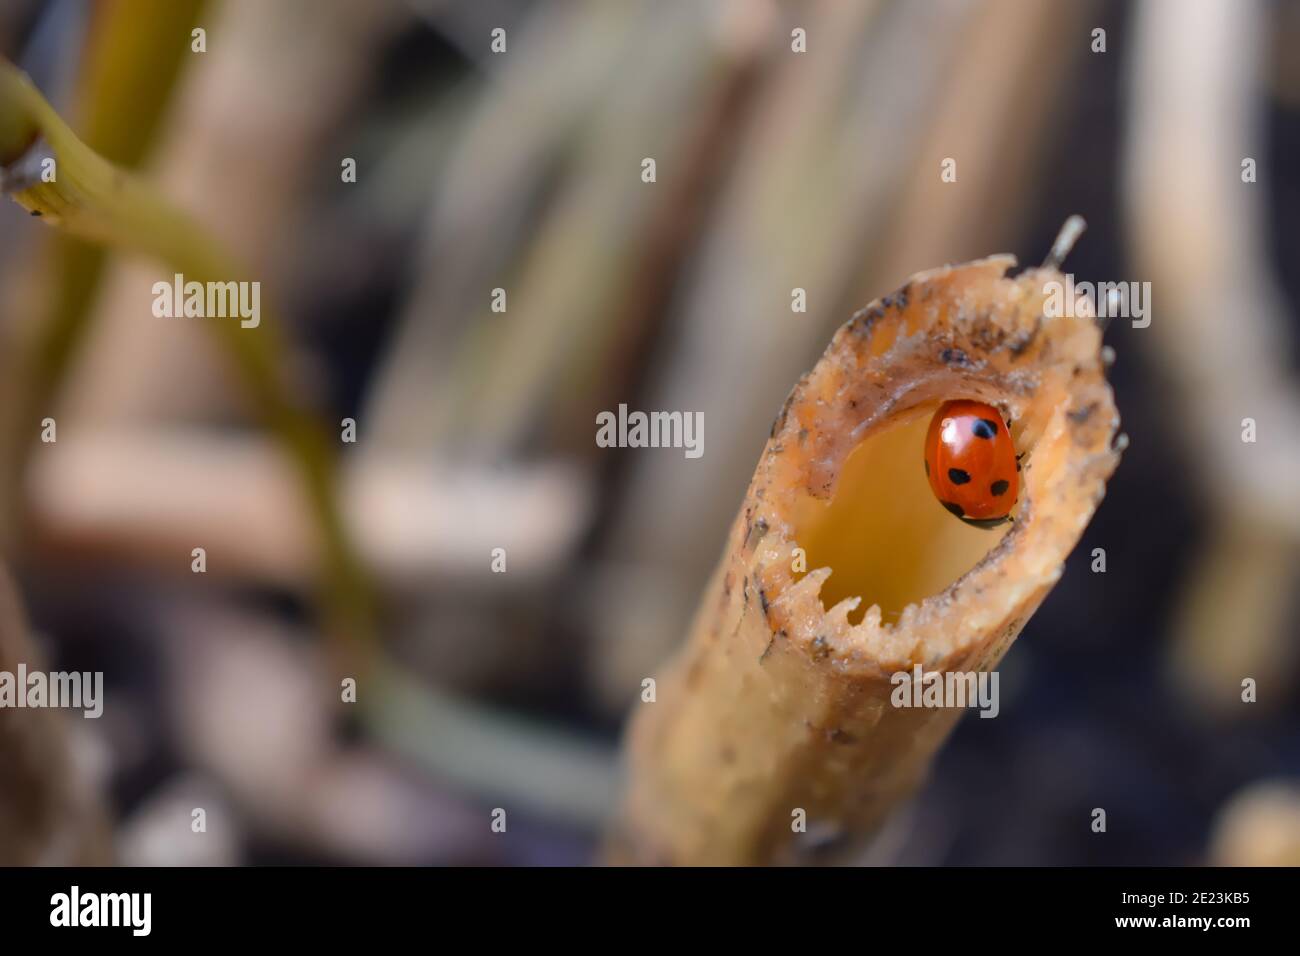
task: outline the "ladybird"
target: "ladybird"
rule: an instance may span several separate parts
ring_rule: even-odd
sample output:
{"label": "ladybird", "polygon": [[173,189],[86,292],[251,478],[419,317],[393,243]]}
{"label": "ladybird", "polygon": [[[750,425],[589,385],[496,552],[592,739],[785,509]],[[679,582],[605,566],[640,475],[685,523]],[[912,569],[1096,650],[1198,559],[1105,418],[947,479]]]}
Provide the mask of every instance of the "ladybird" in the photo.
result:
{"label": "ladybird", "polygon": [[1019,492],[1019,463],[1013,439],[1000,413],[991,405],[971,400],[953,400],[940,405],[929,426],[924,446],[924,466],[930,485],[938,501],[957,518],[976,527],[993,528],[1008,521]]}

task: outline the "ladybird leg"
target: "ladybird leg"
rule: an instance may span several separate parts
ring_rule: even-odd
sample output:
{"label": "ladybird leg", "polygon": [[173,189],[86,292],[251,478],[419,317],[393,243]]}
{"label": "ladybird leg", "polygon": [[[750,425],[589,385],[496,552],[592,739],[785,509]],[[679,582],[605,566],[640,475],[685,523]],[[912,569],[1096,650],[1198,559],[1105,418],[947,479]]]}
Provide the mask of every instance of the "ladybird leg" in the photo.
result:
{"label": "ladybird leg", "polygon": [[1011,521],[1011,517],[1008,515],[997,518],[983,519],[976,519],[959,516],[962,521],[971,526],[983,529],[993,529]]}

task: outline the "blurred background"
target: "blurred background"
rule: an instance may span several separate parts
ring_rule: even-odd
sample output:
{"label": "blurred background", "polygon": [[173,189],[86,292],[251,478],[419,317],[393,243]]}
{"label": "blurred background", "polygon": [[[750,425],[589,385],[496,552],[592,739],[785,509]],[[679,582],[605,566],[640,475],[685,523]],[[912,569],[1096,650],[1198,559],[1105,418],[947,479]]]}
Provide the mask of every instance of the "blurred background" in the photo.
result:
{"label": "blurred background", "polygon": [[[878,864],[1162,864],[1300,862],[1300,599],[1300,389],[1296,381],[1300,259],[1300,3],[1215,0],[922,0],[915,2],[368,0],[0,0],[0,53],[22,66],[88,145],[153,181],[243,261],[287,334],[279,362],[332,438],[353,418],[357,442],[339,442],[339,506],[375,590],[374,636],[332,629],[321,617],[319,537],[295,474],[204,320],[155,319],[145,289],[170,269],[68,240],[9,201],[0,208],[0,361],[4,361],[5,556],[18,593],[1,659],[106,674],[103,718],[51,713],[34,731],[0,711],[0,862],[578,864],[591,860],[617,794],[619,730],[641,687],[680,640],[784,396],[850,313],[920,270],[1003,251],[1037,263],[1069,213],[1090,224],[1066,265],[1079,281],[1151,281],[1151,325],[1111,324],[1112,380],[1131,446],[1063,578],[1003,663],[1000,719],[962,721],[923,792],[862,858]],[[619,405],[705,413],[705,454],[595,447],[595,414]],[[356,704],[339,700],[347,675],[358,677]],[[57,443],[40,442],[43,417],[57,420]],[[1107,834],[1091,832],[1092,808],[1107,810]],[[495,808],[508,811],[507,834],[490,830]],[[791,311],[793,288],[806,290],[807,312]]]}

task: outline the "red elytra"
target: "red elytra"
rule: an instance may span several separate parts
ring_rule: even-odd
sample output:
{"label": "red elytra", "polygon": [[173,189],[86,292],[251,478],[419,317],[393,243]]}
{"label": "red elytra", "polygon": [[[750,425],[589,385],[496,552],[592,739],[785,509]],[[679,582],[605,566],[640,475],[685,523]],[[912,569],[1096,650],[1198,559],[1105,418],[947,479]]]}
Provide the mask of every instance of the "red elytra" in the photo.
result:
{"label": "red elytra", "polygon": [[953,400],[940,405],[930,424],[925,441],[924,455],[926,474],[935,496],[948,511],[968,524],[984,528],[995,527],[1007,521],[1019,494],[1019,468],[1014,442],[1000,413],[991,405],[971,400]]}

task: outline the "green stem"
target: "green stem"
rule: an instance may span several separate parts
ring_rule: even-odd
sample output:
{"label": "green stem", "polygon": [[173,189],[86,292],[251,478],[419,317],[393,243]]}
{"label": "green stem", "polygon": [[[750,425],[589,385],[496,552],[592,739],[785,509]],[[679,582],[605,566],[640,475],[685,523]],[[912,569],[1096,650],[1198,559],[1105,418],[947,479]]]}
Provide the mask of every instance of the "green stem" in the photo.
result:
{"label": "green stem", "polygon": [[[154,256],[191,282],[229,282],[240,274],[239,266],[200,227],[143,182],[110,164],[78,139],[21,71],[0,57],[0,160],[9,165],[19,161],[38,135],[56,160],[54,182],[17,183],[11,198],[49,224],[81,238]],[[332,452],[324,433],[311,416],[294,402],[281,376],[278,360],[285,352],[274,315],[264,315],[257,328],[244,328],[237,322],[210,323],[238,368],[268,428],[277,436],[299,469],[307,497],[323,535],[327,569],[323,600],[337,638],[347,640],[368,638],[373,628],[373,606],[369,583],[352,548],[337,506]]]}

